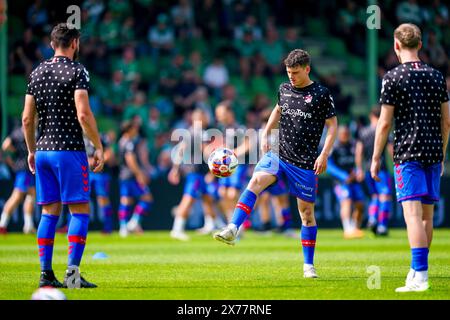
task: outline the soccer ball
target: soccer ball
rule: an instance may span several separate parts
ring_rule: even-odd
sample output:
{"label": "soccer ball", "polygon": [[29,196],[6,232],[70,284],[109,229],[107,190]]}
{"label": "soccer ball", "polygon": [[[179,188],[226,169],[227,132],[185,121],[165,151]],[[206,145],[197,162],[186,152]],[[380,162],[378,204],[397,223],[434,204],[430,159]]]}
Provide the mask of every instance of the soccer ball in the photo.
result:
{"label": "soccer ball", "polygon": [[44,287],[37,289],[32,295],[31,300],[67,300],[67,299],[64,293],[58,289],[51,287]]}
{"label": "soccer ball", "polygon": [[208,165],[209,169],[213,175],[220,178],[222,177],[226,177],[230,176],[234,172],[238,165],[238,160],[235,154],[230,149],[226,148],[219,148],[214,150],[209,157],[208,161]]}

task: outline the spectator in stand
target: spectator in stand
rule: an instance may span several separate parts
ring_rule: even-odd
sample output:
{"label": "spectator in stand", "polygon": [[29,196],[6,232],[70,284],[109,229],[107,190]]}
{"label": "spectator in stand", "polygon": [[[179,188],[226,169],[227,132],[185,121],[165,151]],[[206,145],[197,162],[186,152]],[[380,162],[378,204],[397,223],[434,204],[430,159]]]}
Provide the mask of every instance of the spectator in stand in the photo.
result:
{"label": "spectator in stand", "polygon": [[91,53],[86,56],[86,60],[85,65],[88,70],[91,70],[93,74],[97,75],[105,79],[110,78],[111,72],[110,57],[107,48],[105,44],[101,42],[97,42],[97,45]]}
{"label": "spectator in stand", "polygon": [[54,51],[51,46],[50,42],[50,38],[47,34],[43,36],[43,37],[39,43],[38,48],[38,55],[42,60],[46,60],[51,58],[54,54]]}
{"label": "spectator in stand", "polygon": [[404,23],[413,23],[421,27],[423,21],[422,10],[420,6],[418,5],[417,0],[406,0],[401,2],[397,5],[396,12],[396,16],[399,24]]}
{"label": "spectator in stand", "polygon": [[446,77],[449,64],[448,66],[448,57],[442,45],[438,42],[436,34],[434,30],[430,30],[428,34],[428,40],[425,46],[425,50],[430,60],[430,64],[439,71]]}
{"label": "spectator in stand", "polygon": [[257,23],[257,19],[252,15],[248,15],[245,20],[244,24],[236,26],[234,29],[234,39],[237,40],[242,40],[245,32],[251,32],[254,40],[261,40],[263,35],[262,32],[261,27],[259,27]]}
{"label": "spectator in stand", "polygon": [[40,55],[39,57],[38,45],[33,38],[34,37],[32,29],[28,27],[24,32],[23,38],[19,40],[14,44],[12,52],[10,53],[9,72],[17,74],[25,74],[27,77],[33,69],[41,59]]}
{"label": "spectator in stand", "polygon": [[294,27],[288,27],[285,32],[284,41],[284,52],[290,52],[295,49],[298,48],[302,47],[302,43],[299,37],[299,33],[298,28]]}
{"label": "spectator in stand", "polygon": [[150,42],[152,54],[154,61],[158,60],[160,56],[165,55],[172,55],[174,51],[175,41],[175,37],[174,32],[172,28],[168,26],[168,16],[165,14],[160,14],[157,18],[157,25],[150,28],[148,35],[148,41]]}
{"label": "spectator in stand", "polygon": [[259,47],[259,41],[253,38],[253,33],[251,29],[245,28],[243,32],[244,32],[243,38],[241,40],[237,39],[235,42],[234,47],[238,54],[239,58],[239,67],[241,76],[245,81],[249,81],[252,73],[252,67],[254,56],[258,53]]}
{"label": "spectator in stand", "polygon": [[336,110],[338,114],[346,115],[350,115],[350,109],[353,98],[351,95],[343,95],[340,85],[335,74],[331,74],[331,75],[323,77],[322,81],[324,82],[325,86],[329,89],[330,93],[333,98]]}
{"label": "spectator in stand", "polygon": [[270,107],[270,101],[268,97],[264,93],[259,93],[254,97],[253,102],[248,110],[246,114],[246,123],[251,126],[251,128],[257,129],[261,128],[262,123],[263,115]]}
{"label": "spectator in stand", "polygon": [[125,81],[129,82],[133,82],[139,80],[140,76],[139,71],[139,66],[135,56],[135,51],[133,47],[129,46],[124,48],[122,58],[119,62],[115,68],[123,72],[124,77]]}
{"label": "spectator in stand", "polygon": [[123,115],[123,120],[130,120],[136,116],[138,116],[140,120],[144,125],[144,129],[147,122],[146,121],[149,117],[149,108],[147,104],[147,98],[145,92],[141,91],[138,91],[134,97],[134,99],[132,103],[126,106]]}
{"label": "spectator in stand", "polygon": [[120,31],[120,23],[113,15],[111,11],[106,11],[104,16],[98,28],[99,28],[98,35],[100,40],[106,44],[109,50],[116,52],[119,48],[121,41],[119,37]]}
{"label": "spectator in stand", "polygon": [[49,20],[47,10],[43,7],[42,2],[41,0],[35,0],[34,3],[29,8],[27,12],[27,22],[28,26],[32,28],[35,33],[42,34],[42,33],[47,30],[44,30],[47,26]]}
{"label": "spectator in stand", "polygon": [[107,115],[118,116],[123,115],[124,107],[127,102],[129,98],[129,88],[127,84],[124,80],[124,75],[119,69],[113,73],[112,82],[102,96],[102,101],[105,108],[105,112]]}
{"label": "spectator in stand", "polygon": [[173,23],[175,34],[178,35],[182,32],[190,33],[195,24],[194,18],[194,14],[192,6],[189,0],[179,0],[177,5],[173,6],[170,13]]}
{"label": "spectator in stand", "polygon": [[202,33],[205,40],[206,41],[216,38],[219,32],[218,19],[218,13],[220,9],[220,2],[213,0],[204,0],[200,1],[194,1],[195,8],[196,24],[200,29]]}
{"label": "spectator in stand", "polygon": [[225,86],[224,87],[222,91],[222,100],[227,102],[231,107],[236,117],[237,118],[235,119],[241,123],[245,121],[246,106],[239,96],[234,85],[230,84],[229,84]]}
{"label": "spectator in stand", "polygon": [[222,95],[222,88],[228,83],[229,79],[229,74],[228,70],[223,61],[221,57],[215,57],[210,65],[206,67],[203,77],[204,82],[208,87],[213,94],[214,98],[218,101]]}
{"label": "spectator in stand", "polygon": [[[82,10],[86,10],[88,18],[88,20],[93,22],[94,24],[100,22],[101,15],[104,13],[105,9],[104,1],[102,0],[85,0],[82,6]],[[83,23],[83,30],[85,26]]]}
{"label": "spectator in stand", "polygon": [[285,55],[284,47],[282,42],[279,39],[278,33],[276,29],[270,28],[266,30],[266,35],[264,41],[260,47],[260,51],[261,55],[264,60],[265,68],[265,73],[271,77],[274,75],[280,74],[282,70],[285,71],[282,61]]}
{"label": "spectator in stand", "polygon": [[135,20],[130,16],[125,19],[123,23],[122,27],[120,31],[120,35],[122,43],[122,44],[127,45],[135,45],[136,36],[135,35]]}
{"label": "spectator in stand", "polygon": [[174,103],[175,109],[175,113],[176,117],[182,117],[185,111],[193,109],[194,105],[196,91],[199,85],[199,80],[193,69],[187,67],[182,73],[182,77],[175,90]]}
{"label": "spectator in stand", "polygon": [[425,21],[430,25],[435,25],[444,27],[448,24],[449,20],[449,12],[448,7],[439,0],[433,0],[431,5],[426,8],[423,12]]}

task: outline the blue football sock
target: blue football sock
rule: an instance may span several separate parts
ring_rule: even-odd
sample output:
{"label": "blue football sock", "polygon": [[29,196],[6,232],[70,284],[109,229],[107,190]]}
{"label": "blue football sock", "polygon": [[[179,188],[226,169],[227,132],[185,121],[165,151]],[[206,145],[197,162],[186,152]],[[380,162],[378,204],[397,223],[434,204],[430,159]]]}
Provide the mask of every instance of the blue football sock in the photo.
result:
{"label": "blue football sock", "polygon": [[118,214],[121,227],[122,225],[126,225],[128,217],[131,211],[131,206],[122,204],[121,203],[119,209]]}
{"label": "blue football sock", "polygon": [[314,258],[314,254],[316,242],[317,232],[318,229],[317,226],[312,226],[310,227],[302,225],[301,232],[301,237],[303,252],[304,260],[304,264],[309,264],[313,265]]}
{"label": "blue football sock", "polygon": [[47,214],[42,214],[41,217],[37,232],[37,236],[39,252],[41,270],[52,270],[52,262],[54,239],[56,230],[56,226],[59,218],[59,216]]}
{"label": "blue football sock", "polygon": [[378,223],[380,225],[387,227],[389,219],[391,207],[391,202],[389,199],[388,201],[384,201],[380,202],[379,208]]}
{"label": "blue football sock", "polygon": [[111,232],[113,228],[112,212],[112,208],[110,204],[101,207],[101,209],[103,217],[103,221],[104,231],[109,232]]}
{"label": "blue football sock", "polygon": [[427,271],[428,269],[428,257],[429,249],[427,248],[413,248],[411,249],[412,257],[412,263],[411,268],[415,270],[416,271]]}
{"label": "blue football sock", "polygon": [[81,261],[82,256],[84,251],[87,236],[89,220],[89,214],[84,214],[78,213],[76,214],[72,214],[72,216],[68,231],[69,249],[68,262],[68,266],[79,266]]}
{"label": "blue football sock", "polygon": [[238,201],[238,202],[234,211],[231,223],[235,224],[236,225],[238,229],[248,217],[253,209],[255,203],[257,198],[256,194],[251,191],[247,189],[242,193],[242,194]]}
{"label": "blue football sock", "polygon": [[292,217],[291,212],[289,207],[287,208],[282,209],[281,213],[282,213],[283,220],[283,224],[282,229],[285,230],[290,229],[292,226]]}
{"label": "blue football sock", "polygon": [[369,222],[375,224],[377,221],[378,214],[379,208],[379,203],[378,198],[372,198],[369,204],[368,212],[369,216]]}
{"label": "blue football sock", "polygon": [[141,222],[142,218],[142,216],[151,211],[151,208],[153,203],[151,202],[143,201],[139,201],[134,210],[132,218],[136,220],[139,224]]}

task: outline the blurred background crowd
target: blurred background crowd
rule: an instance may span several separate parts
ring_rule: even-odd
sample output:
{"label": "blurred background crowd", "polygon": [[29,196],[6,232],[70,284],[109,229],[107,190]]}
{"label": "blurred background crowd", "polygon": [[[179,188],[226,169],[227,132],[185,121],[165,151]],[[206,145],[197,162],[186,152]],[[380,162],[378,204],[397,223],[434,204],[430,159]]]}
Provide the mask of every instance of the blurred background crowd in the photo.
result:
{"label": "blurred background crowd", "polygon": [[[363,123],[371,107],[367,105],[366,70],[365,66],[367,5],[364,1],[342,0],[337,1],[291,0],[282,1],[244,0],[86,0],[80,2],[82,38],[80,60],[90,72],[91,84],[90,101],[101,131],[108,132],[113,141],[117,135],[122,121],[136,117],[142,121],[142,133],[148,141],[151,163],[166,170],[170,165],[169,151],[171,130],[190,126],[192,110],[200,108],[209,116],[210,125],[214,126],[214,108],[221,101],[228,99],[240,123],[250,128],[260,128],[262,112],[274,106],[279,84],[286,80],[283,60],[293,48],[304,48],[312,54],[312,77],[329,87],[334,97],[340,122],[350,124],[354,134]],[[9,36],[9,71],[8,108],[10,129],[20,116],[27,78],[33,68],[53,55],[49,37],[52,26],[61,20],[62,4],[43,0],[36,0],[31,3],[9,2],[8,32]],[[444,1],[390,0],[381,2],[382,27],[379,31],[378,73],[380,81],[386,71],[398,64],[392,45],[392,32],[397,24],[407,21],[413,22],[421,27],[423,35],[422,59],[445,74],[449,83],[450,28],[449,9]]]}

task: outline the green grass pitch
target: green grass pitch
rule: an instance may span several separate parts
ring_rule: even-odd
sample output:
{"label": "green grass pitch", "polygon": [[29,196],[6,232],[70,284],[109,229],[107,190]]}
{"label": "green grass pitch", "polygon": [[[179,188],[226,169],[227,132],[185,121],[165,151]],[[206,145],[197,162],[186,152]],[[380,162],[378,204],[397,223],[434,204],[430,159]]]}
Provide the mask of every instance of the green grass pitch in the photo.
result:
{"label": "green grass pitch", "polygon": [[[232,299],[242,300],[253,299],[287,300],[320,299],[450,299],[450,230],[436,229],[430,257],[430,281],[431,289],[423,293],[398,294],[394,292],[395,288],[402,285],[409,269],[410,255],[405,230],[392,230],[388,238],[372,238],[368,236],[360,240],[343,240],[341,230],[319,230],[315,262],[320,279],[303,279],[300,241],[277,234],[264,236],[249,232],[233,247],[217,242],[210,236],[200,236],[191,231],[192,241],[180,242],[170,239],[168,232],[147,232],[143,235],[133,235],[123,240],[116,234],[105,236],[95,232],[89,234],[81,270],[88,280],[98,284],[98,289],[83,289],[63,290],[69,300],[80,299],[100,300],[115,299],[135,299],[139,300]],[[39,276],[38,254],[35,236],[10,233],[0,238],[0,299],[29,299],[36,288]],[[58,279],[62,282],[67,258],[67,241],[64,235],[56,235],[53,265]],[[380,270],[380,289],[368,289],[367,283],[371,275],[367,271],[368,266],[378,266]],[[91,257],[97,252],[103,252],[109,255],[107,259],[95,260]]]}

